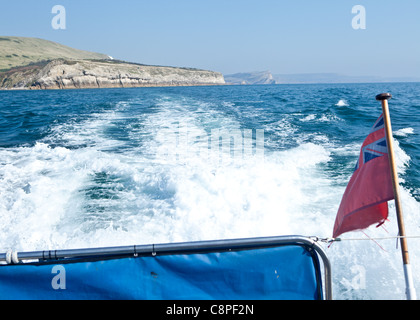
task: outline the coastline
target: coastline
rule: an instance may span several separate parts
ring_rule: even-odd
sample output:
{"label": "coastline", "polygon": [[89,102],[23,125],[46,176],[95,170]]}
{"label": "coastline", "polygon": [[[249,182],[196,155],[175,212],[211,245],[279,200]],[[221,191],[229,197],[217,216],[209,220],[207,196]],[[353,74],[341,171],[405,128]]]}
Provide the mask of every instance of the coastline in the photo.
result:
{"label": "coastline", "polygon": [[136,88],[161,87],[191,87],[214,86],[228,86],[233,84],[225,83],[220,84],[214,83],[205,83],[177,84],[165,83],[167,84],[155,83],[151,83],[149,84],[130,85],[124,86],[111,85],[97,86],[70,87],[57,87],[59,86],[53,87],[44,88],[38,87],[28,87],[6,88],[1,88],[0,86],[0,91],[35,91],[56,90],[72,90],[95,89],[101,89]]}
{"label": "coastline", "polygon": [[220,72],[205,70],[187,68],[141,65],[124,62],[118,62],[91,60],[72,60],[56,59],[58,60],[47,61],[34,65],[19,67],[0,73],[0,89],[22,89],[26,90],[57,89],[112,88],[174,86],[217,85],[221,85],[226,83],[223,76]]}

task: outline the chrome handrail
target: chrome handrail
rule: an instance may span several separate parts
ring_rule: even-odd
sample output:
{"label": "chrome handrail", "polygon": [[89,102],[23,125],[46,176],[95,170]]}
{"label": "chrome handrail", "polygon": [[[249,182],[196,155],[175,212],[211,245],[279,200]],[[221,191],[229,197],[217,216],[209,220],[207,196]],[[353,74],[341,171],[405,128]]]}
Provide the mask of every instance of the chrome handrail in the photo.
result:
{"label": "chrome handrail", "polygon": [[[190,253],[204,251],[249,249],[261,247],[286,245],[287,244],[297,244],[305,245],[314,250],[323,261],[324,273],[324,280],[325,284],[324,288],[326,300],[332,300],[332,283],[331,264],[323,248],[312,238],[296,235],[290,236],[280,236],[247,238],[231,239],[200,241],[154,244],[124,246],[106,247],[76,249],[52,250],[25,252],[19,252],[14,255],[13,263],[31,260],[49,261],[50,260],[93,257],[97,258],[106,257],[132,255],[136,256],[141,255],[150,255],[154,256],[161,254]],[[10,252],[6,253],[0,253],[0,262],[4,262],[11,263],[10,258]]]}

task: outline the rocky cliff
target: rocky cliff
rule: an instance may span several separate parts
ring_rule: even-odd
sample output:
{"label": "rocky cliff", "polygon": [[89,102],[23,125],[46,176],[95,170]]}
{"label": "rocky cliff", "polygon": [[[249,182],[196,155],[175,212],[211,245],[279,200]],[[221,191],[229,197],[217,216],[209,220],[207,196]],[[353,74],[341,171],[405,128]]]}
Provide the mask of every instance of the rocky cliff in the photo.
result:
{"label": "rocky cliff", "polygon": [[216,85],[225,83],[223,75],[217,72],[196,69],[143,65],[111,60],[74,60],[56,59],[56,60],[40,62],[29,66],[13,68],[0,74],[0,88],[7,89],[57,89],[90,88],[131,87],[156,86],[207,85]]}

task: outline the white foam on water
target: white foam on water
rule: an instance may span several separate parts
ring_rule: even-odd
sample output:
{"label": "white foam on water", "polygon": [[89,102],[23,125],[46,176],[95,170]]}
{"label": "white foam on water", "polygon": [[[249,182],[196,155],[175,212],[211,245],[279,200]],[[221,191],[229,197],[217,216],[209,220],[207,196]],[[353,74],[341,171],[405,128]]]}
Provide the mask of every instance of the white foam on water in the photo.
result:
{"label": "white foam on water", "polygon": [[[186,235],[190,235],[194,240],[273,235],[297,233],[298,229],[289,213],[293,211],[298,214],[304,213],[316,221],[316,215],[312,212],[308,214],[309,205],[304,195],[312,187],[303,181],[302,177],[308,174],[315,175],[317,164],[328,159],[328,153],[314,144],[307,144],[292,150],[267,155],[262,162],[251,159],[238,163],[234,162],[225,166],[185,168],[189,171],[181,175],[181,179],[176,196],[176,223],[173,228],[180,230],[176,234],[176,241],[180,241]],[[317,156],[308,159],[305,154],[317,150]],[[322,180],[322,176],[317,179]],[[299,229],[303,231],[301,225]]]}
{"label": "white foam on water", "polygon": [[307,115],[303,118],[299,119],[300,121],[305,122],[314,120],[316,117],[316,115],[314,114],[310,114],[308,115]]}
{"label": "white foam on water", "polygon": [[342,119],[335,115],[331,114],[322,114],[319,116],[318,116],[315,114],[309,114],[304,117],[299,119],[299,121],[304,122],[314,121],[319,122],[325,122],[338,121],[342,121]]}
{"label": "white foam on water", "polygon": [[331,114],[324,114],[317,120],[320,122],[325,122],[338,121],[342,121],[342,119],[335,115]]}
{"label": "white foam on water", "polygon": [[398,130],[393,132],[393,135],[396,136],[401,137],[405,137],[409,135],[414,133],[414,129],[410,127],[401,129]]}
{"label": "white foam on water", "polygon": [[350,105],[348,103],[347,100],[344,99],[340,99],[335,105],[341,107],[345,107]]}
{"label": "white foam on water", "polygon": [[38,143],[32,148],[21,148],[1,151],[2,158],[7,164],[1,167],[1,182],[0,187],[2,196],[1,211],[2,229],[0,233],[0,241],[2,248],[18,248],[23,251],[32,248],[50,247],[57,244],[54,239],[54,227],[65,214],[71,194],[82,186],[82,180],[79,171],[63,167],[63,163],[74,162],[71,158],[72,152],[67,149],[58,147],[52,150],[46,144]]}

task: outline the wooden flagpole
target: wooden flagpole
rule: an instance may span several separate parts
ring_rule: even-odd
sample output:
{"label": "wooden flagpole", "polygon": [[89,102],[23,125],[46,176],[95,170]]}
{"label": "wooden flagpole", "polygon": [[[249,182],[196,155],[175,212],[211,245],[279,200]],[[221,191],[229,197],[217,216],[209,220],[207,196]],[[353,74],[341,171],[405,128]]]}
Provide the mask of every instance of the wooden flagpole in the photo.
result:
{"label": "wooden flagpole", "polygon": [[407,242],[404,224],[402,207],[400,198],[398,177],[394,155],[392,130],[388,105],[388,100],[392,97],[390,93],[384,93],[376,95],[376,100],[381,100],[385,130],[391,174],[392,179],[394,196],[399,232],[402,256],[404,271],[406,286],[406,292],[407,300],[416,300],[416,294],[413,282],[412,272],[410,262]]}

